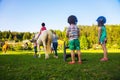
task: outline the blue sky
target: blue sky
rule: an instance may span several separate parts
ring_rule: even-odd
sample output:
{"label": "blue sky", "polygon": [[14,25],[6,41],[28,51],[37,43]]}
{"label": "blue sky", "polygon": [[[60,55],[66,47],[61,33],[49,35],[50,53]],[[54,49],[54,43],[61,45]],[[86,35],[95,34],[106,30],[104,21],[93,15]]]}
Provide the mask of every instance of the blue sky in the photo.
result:
{"label": "blue sky", "polygon": [[67,19],[69,15],[76,15],[78,19],[78,25],[88,25],[97,24],[96,22],[96,18],[99,16],[105,16],[107,19],[107,24],[120,24],[120,0],[0,0],[0,31],[11,30],[11,31],[28,32],[38,32],[40,29],[42,21],[43,22],[47,23],[46,24],[47,29],[60,30],[64,30],[64,27],[69,26],[68,22],[67,24]]}

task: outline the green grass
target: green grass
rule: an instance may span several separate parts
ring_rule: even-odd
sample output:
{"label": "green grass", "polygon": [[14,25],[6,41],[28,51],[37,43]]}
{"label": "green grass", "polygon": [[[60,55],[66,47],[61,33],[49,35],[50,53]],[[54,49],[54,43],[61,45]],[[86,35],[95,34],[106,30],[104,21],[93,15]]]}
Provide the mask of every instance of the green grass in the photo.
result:
{"label": "green grass", "polygon": [[70,61],[71,59],[69,58],[65,63],[63,59],[63,54],[59,53],[59,58],[57,59],[53,58],[53,55],[50,55],[50,58],[47,60],[44,59],[44,55],[41,56],[41,58],[33,58],[33,52],[29,51],[20,51],[18,52],[7,52],[10,54],[4,54],[0,52],[0,80],[120,80],[120,53],[108,53],[109,57],[110,60],[107,62],[100,62],[99,60],[103,55],[102,53],[98,53],[92,52],[96,54],[88,53],[84,52],[82,53],[82,57],[83,59],[87,59],[85,62],[84,60],[82,65],[78,64],[70,65],[66,62]]}

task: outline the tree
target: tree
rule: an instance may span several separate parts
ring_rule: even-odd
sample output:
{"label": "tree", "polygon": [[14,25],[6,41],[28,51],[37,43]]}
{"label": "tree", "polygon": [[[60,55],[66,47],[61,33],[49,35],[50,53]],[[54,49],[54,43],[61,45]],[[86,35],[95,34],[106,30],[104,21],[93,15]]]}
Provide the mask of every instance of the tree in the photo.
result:
{"label": "tree", "polygon": [[0,30],[0,41],[2,38],[2,32]]}
{"label": "tree", "polygon": [[81,36],[80,43],[81,50],[82,49],[88,49],[89,48],[89,44],[87,38],[85,36]]}
{"label": "tree", "polygon": [[12,34],[9,35],[9,40],[12,40]]}
{"label": "tree", "polygon": [[31,37],[31,36],[30,32],[26,32],[25,34],[24,32],[23,39],[23,40],[28,39],[32,38]]}

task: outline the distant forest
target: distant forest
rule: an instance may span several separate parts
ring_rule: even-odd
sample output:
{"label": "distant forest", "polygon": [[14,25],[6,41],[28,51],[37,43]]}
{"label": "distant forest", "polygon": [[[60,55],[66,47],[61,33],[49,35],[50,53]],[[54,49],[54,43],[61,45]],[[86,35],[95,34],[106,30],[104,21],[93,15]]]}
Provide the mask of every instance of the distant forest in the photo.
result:
{"label": "distant forest", "polygon": [[[94,44],[95,46],[98,42],[98,29],[97,25],[88,26],[86,25],[78,25],[78,26],[80,29],[80,39],[79,37],[80,41],[80,44],[82,49],[89,49],[94,47]],[[110,48],[120,49],[120,24],[118,25],[106,25],[107,33],[107,47]],[[0,41],[4,41],[6,40],[11,41],[15,40],[13,41],[18,42],[25,40],[29,40],[32,39],[32,38],[34,34],[35,33],[25,32],[11,32],[10,30],[8,31],[0,31]],[[65,31],[55,30],[54,30],[58,36],[60,40],[65,41],[69,42],[68,41],[68,40],[66,36],[66,26],[64,30]]]}

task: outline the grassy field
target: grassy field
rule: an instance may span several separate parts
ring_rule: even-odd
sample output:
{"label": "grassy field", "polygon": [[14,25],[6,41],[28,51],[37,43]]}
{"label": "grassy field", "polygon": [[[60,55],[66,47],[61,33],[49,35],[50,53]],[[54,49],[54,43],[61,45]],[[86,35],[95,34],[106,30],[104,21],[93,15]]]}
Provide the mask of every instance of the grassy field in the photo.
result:
{"label": "grassy field", "polygon": [[[68,62],[72,59],[69,58],[66,62],[64,62],[63,57],[63,53],[60,52],[59,54],[59,58],[57,59],[53,58],[53,55],[50,55],[50,58],[47,60],[44,59],[44,55],[42,54],[41,58],[33,58],[33,52],[29,51],[24,51],[14,52],[10,51],[12,52],[8,52],[8,54],[2,54],[4,53],[0,52],[0,80],[120,80],[120,53],[118,52],[109,52],[109,59],[111,59],[107,62],[100,62],[99,60],[103,55],[100,51],[100,54],[98,50],[97,52],[94,51],[90,53],[89,51],[87,52],[83,51],[82,56],[83,59],[86,59],[86,61],[83,61],[83,64],[77,64],[77,63],[73,65],[68,64],[67,61]],[[92,54],[93,53],[95,54]]]}

